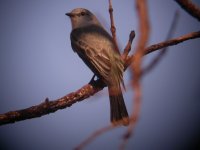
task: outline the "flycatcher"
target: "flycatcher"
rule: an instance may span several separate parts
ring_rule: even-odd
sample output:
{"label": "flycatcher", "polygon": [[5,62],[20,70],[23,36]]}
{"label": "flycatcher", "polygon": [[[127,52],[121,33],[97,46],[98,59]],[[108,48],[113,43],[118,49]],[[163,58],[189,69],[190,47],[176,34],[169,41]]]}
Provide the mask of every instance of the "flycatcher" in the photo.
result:
{"label": "flycatcher", "polygon": [[82,8],[77,8],[68,13],[65,14],[71,18],[72,29],[70,37],[71,39],[71,44],[73,51],[77,53],[78,55],[91,70],[95,75],[99,78],[108,86],[109,96],[110,101],[111,121],[114,125],[129,125],[129,119],[128,115],[124,101],[121,89],[121,83],[123,83],[123,76],[124,68],[123,61],[120,56],[119,52],[115,51],[115,46],[112,38],[109,33],[105,30],[98,20],[95,15],[92,14],[89,10]]}

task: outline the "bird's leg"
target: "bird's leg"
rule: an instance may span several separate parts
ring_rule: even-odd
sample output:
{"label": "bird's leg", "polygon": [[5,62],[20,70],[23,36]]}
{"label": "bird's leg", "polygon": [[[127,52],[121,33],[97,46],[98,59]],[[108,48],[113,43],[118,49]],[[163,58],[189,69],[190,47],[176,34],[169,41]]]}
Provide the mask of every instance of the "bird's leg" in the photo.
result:
{"label": "bird's leg", "polygon": [[[103,88],[106,86],[108,86],[99,78],[97,78],[99,77],[94,74],[92,78],[89,83],[91,85],[96,87]],[[96,81],[95,78],[95,77],[97,77]]]}

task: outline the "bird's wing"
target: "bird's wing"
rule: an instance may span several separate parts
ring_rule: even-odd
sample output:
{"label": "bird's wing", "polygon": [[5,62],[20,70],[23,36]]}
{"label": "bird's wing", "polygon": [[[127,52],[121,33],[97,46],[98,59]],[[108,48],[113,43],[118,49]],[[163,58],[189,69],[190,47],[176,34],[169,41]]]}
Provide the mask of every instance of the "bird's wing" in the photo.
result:
{"label": "bird's wing", "polygon": [[[108,52],[104,49],[102,49],[98,47],[93,44],[91,45],[86,42],[86,41],[79,38],[80,39],[72,40],[72,46],[74,50],[88,66],[97,76],[103,77],[103,79],[108,80],[111,67],[111,64]],[[98,40],[94,43],[99,44]],[[94,39],[93,40],[94,42]]]}
{"label": "bird's wing", "polygon": [[84,28],[74,29],[71,33],[71,42],[73,50],[78,53],[78,54],[86,64],[98,77],[103,78],[106,83],[107,84],[112,83],[110,82],[118,84],[123,83],[123,72],[124,68],[122,59],[121,59],[120,55],[116,50],[115,52],[115,47],[112,38],[102,27],[97,26],[93,25],[95,26],[91,26]]}

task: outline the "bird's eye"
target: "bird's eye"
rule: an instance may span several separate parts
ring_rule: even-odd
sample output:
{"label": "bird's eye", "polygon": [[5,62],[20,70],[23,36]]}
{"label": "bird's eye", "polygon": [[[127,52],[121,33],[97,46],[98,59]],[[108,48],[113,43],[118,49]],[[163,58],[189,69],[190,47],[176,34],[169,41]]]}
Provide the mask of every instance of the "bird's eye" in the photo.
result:
{"label": "bird's eye", "polygon": [[81,12],[81,14],[83,17],[86,13],[85,12]]}

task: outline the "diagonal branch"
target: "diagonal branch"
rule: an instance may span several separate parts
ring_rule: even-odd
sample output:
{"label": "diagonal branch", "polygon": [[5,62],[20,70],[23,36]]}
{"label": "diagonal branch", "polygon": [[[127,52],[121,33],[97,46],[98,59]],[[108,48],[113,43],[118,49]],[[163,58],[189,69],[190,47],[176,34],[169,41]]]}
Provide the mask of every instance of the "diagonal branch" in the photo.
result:
{"label": "diagonal branch", "polygon": [[[89,84],[87,84],[78,90],[74,92],[68,94],[56,100],[50,101],[47,99],[43,102],[40,104],[24,109],[12,111],[2,114],[0,114],[0,125],[2,125],[16,122],[28,119],[40,117],[56,111],[60,109],[63,109],[70,106],[75,103],[83,100],[93,95],[101,90],[105,87],[106,87],[101,80],[95,80],[97,81],[92,80]],[[152,45],[146,48],[145,49],[145,55],[146,55],[153,52],[168,46],[171,46],[189,40],[197,38],[200,38],[200,31],[196,31],[198,32],[194,32],[172,39],[167,41]],[[131,63],[131,59],[135,59],[134,55],[132,55],[125,63],[125,67],[127,68]]]}
{"label": "diagonal branch", "polygon": [[193,3],[192,2],[191,0],[175,0],[180,6],[192,16],[198,20],[199,22],[200,20],[200,8]]}
{"label": "diagonal branch", "polygon": [[[143,55],[146,55],[161,49],[169,46],[173,46],[179,44],[188,40],[199,38],[200,38],[200,31],[195,31],[197,32],[192,32],[181,36],[176,38],[175,38],[165,41],[155,44],[152,45],[147,47],[146,49],[145,47],[145,54]],[[125,68],[127,68],[131,63],[131,62],[135,60],[135,55],[130,56],[126,61],[125,64]]]}
{"label": "diagonal branch", "polygon": [[172,39],[168,40],[169,41],[164,41],[157,44],[152,45],[146,48],[146,50],[145,55],[146,55],[160,49],[164,48],[164,47],[176,45],[186,41],[189,40],[197,38],[200,38],[200,31],[196,31],[198,32],[192,32],[188,34],[186,34],[182,36]]}
{"label": "diagonal branch", "polygon": [[[97,81],[92,80],[89,84],[87,84],[78,90],[74,92],[68,94],[56,100],[50,101],[47,99],[43,102],[40,104],[24,109],[12,111],[2,114],[0,114],[0,125],[2,125],[16,122],[28,119],[40,117],[56,111],[60,109],[63,109],[70,106],[75,103],[83,100],[93,95],[101,90],[105,87],[106,87],[101,80],[95,80]],[[153,52],[163,48],[169,46],[175,45],[185,41],[193,39],[200,38],[200,31],[196,31],[198,32],[194,32],[172,39],[167,41],[152,45],[146,48],[145,49],[145,55],[146,55]],[[135,59],[134,55],[133,55],[126,60],[125,65],[126,69],[131,63],[131,60]]]}
{"label": "diagonal branch", "polygon": [[38,105],[32,106],[28,108],[14,111],[11,111],[4,114],[0,114],[0,125],[2,125],[24,120],[33,118],[40,117],[47,114],[52,113],[60,109],[65,109],[63,108],[69,107],[73,104],[80,101],[84,100],[101,90],[105,87],[105,84],[100,80],[95,80],[97,81],[92,80],[89,84],[87,84],[78,90],[74,92],[70,93],[65,96],[53,101],[49,101],[49,100],[47,97],[45,101]]}

